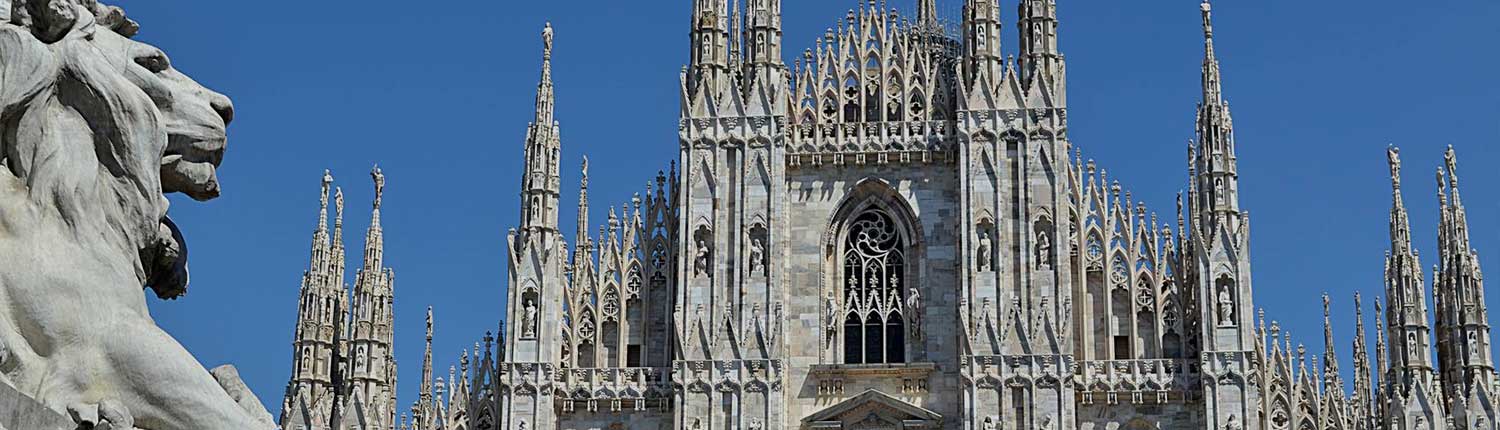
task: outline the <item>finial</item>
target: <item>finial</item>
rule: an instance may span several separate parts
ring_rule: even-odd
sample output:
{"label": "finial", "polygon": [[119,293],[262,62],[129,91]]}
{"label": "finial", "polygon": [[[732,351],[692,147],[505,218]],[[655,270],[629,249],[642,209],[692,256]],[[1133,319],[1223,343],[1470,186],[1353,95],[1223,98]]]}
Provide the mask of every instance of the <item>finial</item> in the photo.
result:
{"label": "finial", "polygon": [[1453,146],[1449,144],[1445,153],[1445,166],[1446,164],[1449,180],[1450,188],[1457,189],[1458,187],[1458,176],[1457,169],[1456,152]]}
{"label": "finial", "polygon": [[322,180],[320,199],[320,206],[322,210],[326,211],[328,204],[328,196],[331,184],[332,184],[334,179],[329,170],[326,170]]}
{"label": "finial", "polygon": [[1387,147],[1388,164],[1389,164],[1392,183],[1395,190],[1399,191],[1401,187],[1401,168],[1400,149],[1393,145]]}
{"label": "finial", "polygon": [[1444,169],[1440,167],[1436,172],[1436,177],[1438,189],[1438,195],[1442,204],[1446,206],[1447,202],[1446,187],[1446,177]]}
{"label": "finial", "polygon": [[544,49],[544,60],[550,60],[553,48],[554,32],[553,28],[549,21],[545,25],[542,35],[543,35]]}
{"label": "finial", "polygon": [[344,195],[341,187],[335,187],[335,194],[336,220],[337,224],[342,224],[344,207]]}
{"label": "finial", "polygon": [[1200,6],[1203,18],[1203,26],[1206,39],[1213,39],[1212,11],[1212,6],[1209,0],[1203,0]]}
{"label": "finial", "polygon": [[382,203],[383,193],[385,186],[385,176],[377,164],[372,170],[371,175],[375,185],[375,192],[376,192],[373,205],[376,210],[380,209]]}
{"label": "finial", "polygon": [[1325,292],[1322,296],[1324,314],[1325,320],[1329,318],[1331,314],[1330,308],[1331,302],[1329,295]]}
{"label": "finial", "polygon": [[433,340],[433,307],[429,306],[427,309],[426,322],[426,338],[429,343]]}

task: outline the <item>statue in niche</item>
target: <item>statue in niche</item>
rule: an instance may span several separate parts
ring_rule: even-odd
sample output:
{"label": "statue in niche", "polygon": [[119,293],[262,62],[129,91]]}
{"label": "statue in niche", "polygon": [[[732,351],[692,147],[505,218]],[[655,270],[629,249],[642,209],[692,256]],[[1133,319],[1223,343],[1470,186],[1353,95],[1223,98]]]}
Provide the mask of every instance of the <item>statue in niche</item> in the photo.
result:
{"label": "statue in niche", "polygon": [[996,423],[994,417],[986,417],[983,423],[983,430],[996,430]]}
{"label": "statue in niche", "polygon": [[695,246],[697,250],[694,267],[696,277],[707,275],[711,272],[712,258],[712,245],[709,243],[711,239],[711,234],[707,227],[700,227],[695,235]]}
{"label": "statue in niche", "polygon": [[1056,425],[1052,416],[1046,416],[1043,420],[1040,430],[1056,430]]}
{"label": "statue in niche", "polygon": [[1037,262],[1036,266],[1038,270],[1051,270],[1053,266],[1052,263],[1052,244],[1049,235],[1044,231],[1038,233],[1036,255]]}
{"label": "statue in niche", "polygon": [[1243,427],[1239,420],[1238,416],[1231,414],[1227,421],[1225,426],[1225,430],[1243,430]]}
{"label": "statue in niche", "polygon": [[1413,428],[1415,430],[1428,430],[1426,417],[1418,416],[1415,420]]}
{"label": "statue in niche", "polygon": [[765,271],[764,263],[765,257],[765,240],[763,236],[752,233],[750,243],[749,266],[749,270],[752,275],[762,275]]}
{"label": "statue in niche", "polygon": [[528,299],[526,302],[523,317],[523,337],[528,339],[535,338],[536,334],[537,316],[537,308],[534,300]]}
{"label": "statue in niche", "polygon": [[1477,358],[1480,352],[1476,333],[1470,332],[1467,336],[1467,342],[1468,352],[1471,358]]}
{"label": "statue in niche", "polygon": [[1418,349],[1415,333],[1408,332],[1406,337],[1407,351],[1409,360],[1416,360],[1420,352]]}
{"label": "statue in niche", "polygon": [[1234,298],[1229,285],[1225,285],[1221,289],[1218,296],[1219,312],[1219,324],[1222,326],[1234,325]]}
{"label": "statue in niche", "polygon": [[975,258],[978,269],[982,272],[987,272],[991,270],[991,266],[993,261],[991,232],[986,228],[981,228]]}

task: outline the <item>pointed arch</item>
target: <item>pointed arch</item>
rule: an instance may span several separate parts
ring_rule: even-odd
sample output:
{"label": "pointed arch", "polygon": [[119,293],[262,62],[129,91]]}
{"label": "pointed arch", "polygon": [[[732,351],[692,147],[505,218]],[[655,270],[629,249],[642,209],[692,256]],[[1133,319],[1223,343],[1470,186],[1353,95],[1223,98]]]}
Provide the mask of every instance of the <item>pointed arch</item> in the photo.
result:
{"label": "pointed arch", "polygon": [[839,322],[829,321],[829,327],[838,331],[831,336],[842,341],[829,344],[842,344],[837,361],[852,364],[905,362],[920,349],[911,346],[906,333],[919,333],[921,316],[919,283],[921,246],[921,232],[911,205],[888,182],[867,178],[854,186],[834,213],[825,232],[825,295],[839,309],[830,316],[840,318]]}

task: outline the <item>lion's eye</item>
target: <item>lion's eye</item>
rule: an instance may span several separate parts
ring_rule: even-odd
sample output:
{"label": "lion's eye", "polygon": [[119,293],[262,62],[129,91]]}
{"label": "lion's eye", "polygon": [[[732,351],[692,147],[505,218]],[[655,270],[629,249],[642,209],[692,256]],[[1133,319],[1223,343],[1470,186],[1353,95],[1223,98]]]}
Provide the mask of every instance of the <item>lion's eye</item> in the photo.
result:
{"label": "lion's eye", "polygon": [[137,64],[145,68],[153,73],[160,73],[170,69],[170,60],[163,54],[158,52],[153,54],[139,57],[135,60]]}

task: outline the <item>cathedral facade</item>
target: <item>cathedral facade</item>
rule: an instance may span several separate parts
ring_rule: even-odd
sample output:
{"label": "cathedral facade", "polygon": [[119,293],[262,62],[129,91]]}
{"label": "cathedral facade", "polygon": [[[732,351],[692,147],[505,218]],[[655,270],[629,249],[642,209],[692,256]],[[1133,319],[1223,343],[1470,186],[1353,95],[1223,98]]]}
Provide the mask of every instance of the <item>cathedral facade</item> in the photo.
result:
{"label": "cathedral facade", "polygon": [[[1394,194],[1385,295],[1374,303],[1375,349],[1367,343],[1361,298],[1348,382],[1328,318],[1321,361],[1255,310],[1250,251],[1250,219],[1240,204],[1235,134],[1215,52],[1211,5],[1204,0],[1202,79],[1188,169],[1190,181],[1170,219],[1138,203],[1068,139],[1067,62],[1058,47],[1057,0],[1018,0],[1019,40],[1007,55],[998,1],[966,0],[957,30],[939,23],[936,0],[919,0],[914,17],[904,17],[869,0],[789,64],[783,56],[781,0],[693,0],[689,65],[681,73],[678,161],[591,233],[586,161],[577,205],[578,227],[570,244],[558,224],[563,211],[560,123],[554,118],[553,29],[547,26],[535,117],[525,142],[521,222],[508,234],[508,282],[501,331],[463,355],[445,383],[426,377],[410,428],[481,430],[739,430],[830,429],[1093,430],[1196,429],[1397,430],[1494,429],[1496,383],[1481,273],[1460,196],[1456,158],[1451,149],[1438,181],[1443,204],[1431,308],[1402,198],[1399,151],[1389,152]],[[295,386],[326,387],[328,381],[312,378]],[[308,346],[339,345],[319,337]]]}

